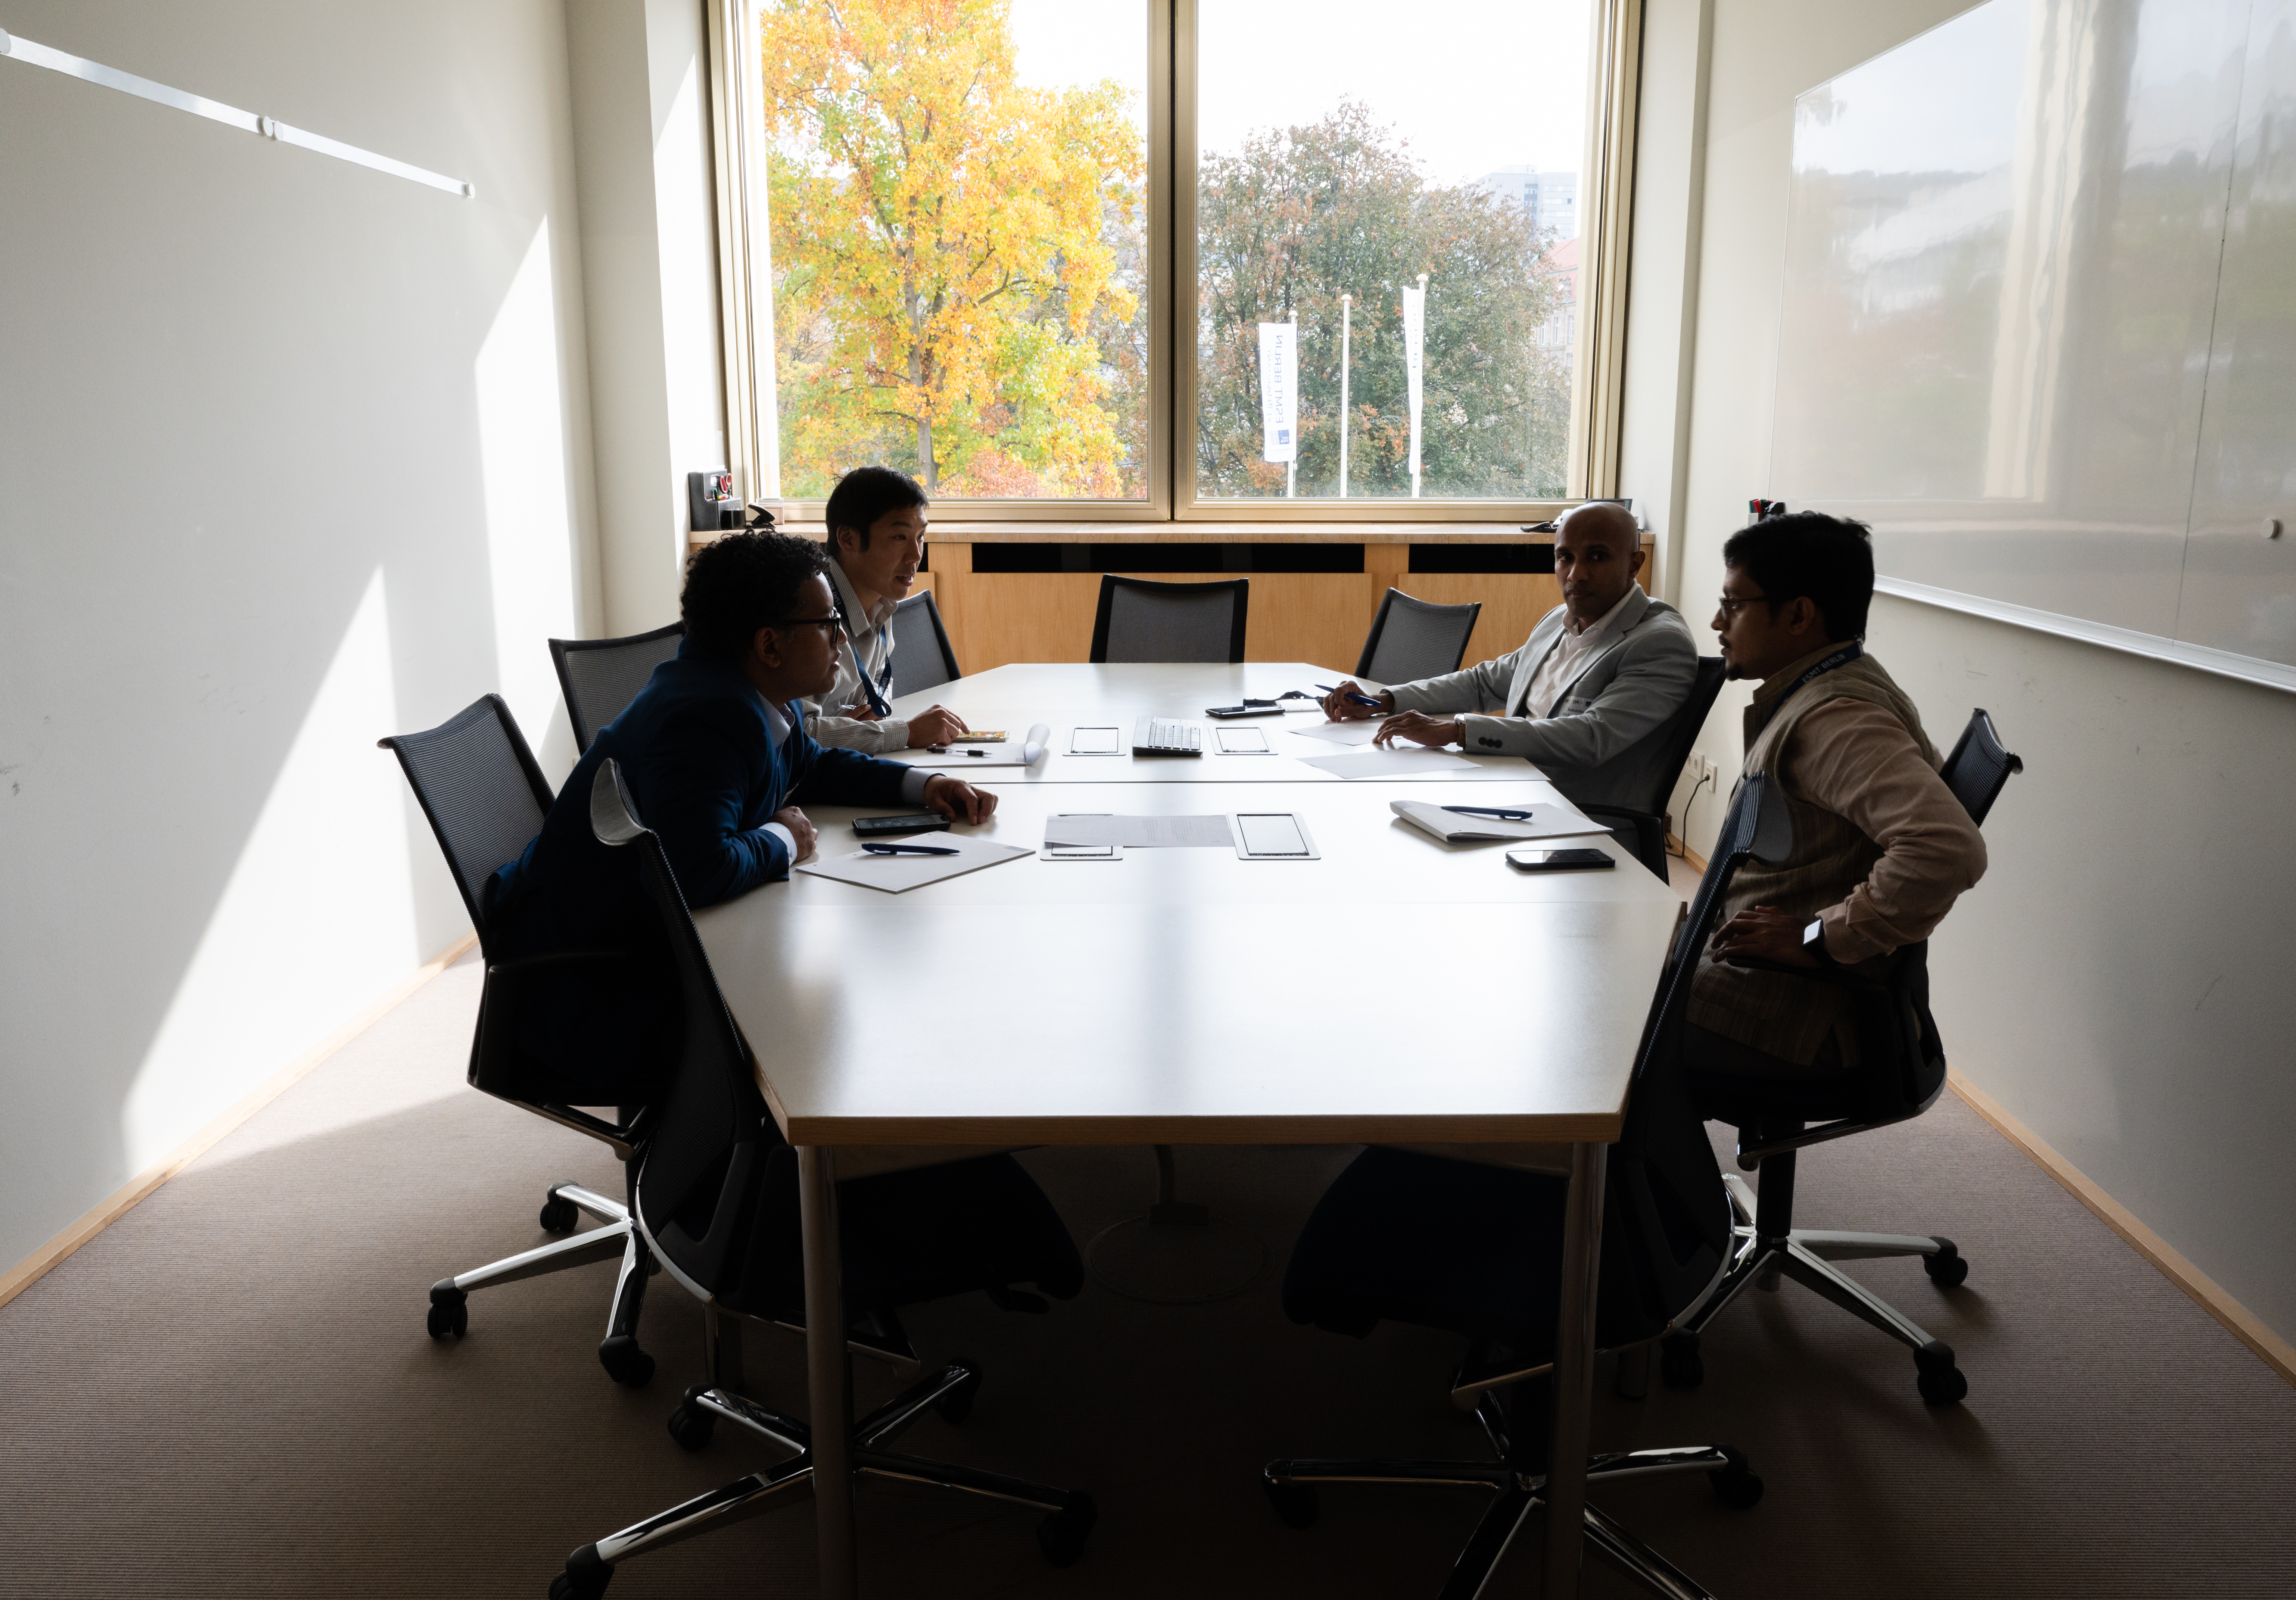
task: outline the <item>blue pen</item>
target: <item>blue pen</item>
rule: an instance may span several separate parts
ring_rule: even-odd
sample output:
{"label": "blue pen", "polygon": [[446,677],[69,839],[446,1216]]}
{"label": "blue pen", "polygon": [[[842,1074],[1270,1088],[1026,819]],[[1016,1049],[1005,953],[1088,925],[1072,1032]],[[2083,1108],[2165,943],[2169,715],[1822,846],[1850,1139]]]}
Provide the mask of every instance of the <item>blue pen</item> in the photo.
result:
{"label": "blue pen", "polygon": [[883,842],[870,842],[862,847],[865,853],[891,856],[905,855],[952,856],[963,853],[956,848]]}
{"label": "blue pen", "polygon": [[1500,808],[1467,806],[1443,806],[1441,809],[1456,814],[1489,816],[1501,819],[1522,821],[1532,820],[1534,814],[1531,810]]}
{"label": "blue pen", "polygon": [[[1378,700],[1357,693],[1350,693],[1344,697],[1356,704],[1365,706],[1377,710],[1384,710]],[[1315,686],[1328,693],[1337,692],[1336,686],[1318,685]]]}

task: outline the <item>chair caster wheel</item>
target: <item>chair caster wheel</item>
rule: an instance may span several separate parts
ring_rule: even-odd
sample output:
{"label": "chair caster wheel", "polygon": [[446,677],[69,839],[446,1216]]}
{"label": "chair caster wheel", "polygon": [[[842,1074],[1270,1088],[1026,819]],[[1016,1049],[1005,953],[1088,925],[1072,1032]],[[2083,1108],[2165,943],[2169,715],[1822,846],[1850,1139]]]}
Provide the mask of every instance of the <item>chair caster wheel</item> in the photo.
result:
{"label": "chair caster wheel", "polygon": [[1075,1494],[1062,1510],[1046,1515],[1037,1528],[1037,1540],[1048,1563],[1057,1569],[1071,1566],[1080,1558],[1085,1542],[1096,1521],[1096,1505],[1088,1495]]}
{"label": "chair caster wheel", "polygon": [[468,1329],[467,1294],[455,1287],[451,1278],[434,1284],[430,1292],[430,1302],[426,1321],[429,1335],[438,1341],[462,1337]]}
{"label": "chair caster wheel", "polygon": [[559,1235],[570,1233],[577,1227],[580,1218],[579,1210],[573,1202],[562,1197],[554,1190],[547,1197],[538,1214],[538,1224],[545,1232]]}
{"label": "chair caster wheel", "polygon": [[1727,1466],[1709,1472],[1710,1482],[1718,1498],[1734,1509],[1748,1509],[1759,1502],[1766,1489],[1763,1481],[1752,1472],[1742,1452],[1725,1445],[1722,1449],[1728,1461]]}
{"label": "chair caster wheel", "polygon": [[982,1380],[979,1366],[971,1361],[960,1360],[949,1364],[968,1368],[968,1375],[957,1384],[941,1395],[933,1404],[936,1411],[943,1420],[952,1425],[961,1425],[970,1417]]}
{"label": "chair caster wheel", "polygon": [[595,1545],[583,1547],[569,1556],[564,1571],[553,1579],[549,1590],[550,1600],[594,1600],[603,1594],[612,1577],[613,1569],[598,1557]]}
{"label": "chair caster wheel", "polygon": [[681,1448],[689,1452],[697,1452],[709,1446],[714,1435],[716,1415],[697,1403],[697,1397],[704,1391],[698,1387],[688,1391],[683,1402],[670,1414],[667,1424],[670,1435]]}
{"label": "chair caster wheel", "polygon": [[1667,1388],[1677,1390],[1695,1389],[1703,1383],[1704,1371],[1699,1337],[1696,1333],[1678,1333],[1666,1336],[1660,1342],[1660,1380]]}
{"label": "chair caster wheel", "polygon": [[1956,1368],[1954,1351],[1940,1341],[1932,1341],[1914,1353],[1918,1371],[1917,1387],[1923,1399],[1932,1407],[1956,1404],[1966,1398],[1969,1386],[1965,1376]]}
{"label": "chair caster wheel", "polygon": [[603,1367],[617,1383],[634,1389],[644,1387],[657,1369],[654,1358],[639,1347],[634,1336],[620,1333],[603,1341],[598,1348],[598,1356]]}
{"label": "chair caster wheel", "polygon": [[1968,1277],[1969,1262],[1959,1254],[1953,1242],[1941,1236],[1934,1236],[1939,1248],[1935,1253],[1922,1257],[1924,1269],[1933,1283],[1942,1289],[1960,1286]]}
{"label": "chair caster wheel", "polygon": [[1273,1508],[1283,1524],[1297,1530],[1312,1528],[1319,1520],[1320,1504],[1316,1489],[1309,1484],[1284,1483],[1263,1477],[1263,1487]]}

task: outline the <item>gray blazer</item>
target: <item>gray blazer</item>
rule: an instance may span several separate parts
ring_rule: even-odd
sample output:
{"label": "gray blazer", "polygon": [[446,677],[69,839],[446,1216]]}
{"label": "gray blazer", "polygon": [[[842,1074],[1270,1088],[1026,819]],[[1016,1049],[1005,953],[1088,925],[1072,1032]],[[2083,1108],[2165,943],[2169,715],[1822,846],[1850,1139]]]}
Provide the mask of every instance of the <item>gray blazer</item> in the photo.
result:
{"label": "gray blazer", "polygon": [[1637,586],[1619,613],[1616,634],[1565,687],[1550,718],[1521,714],[1533,676],[1562,636],[1566,608],[1558,606],[1540,620],[1518,651],[1459,672],[1391,686],[1396,710],[1460,716],[1470,754],[1521,756],[1538,765],[1565,796],[1576,803],[1643,808],[1660,784],[1670,784],[1676,774],[1654,771],[1659,753],[1648,747],[1648,736],[1688,701],[1696,676],[1697,647],[1689,628],[1674,608],[1648,597]]}

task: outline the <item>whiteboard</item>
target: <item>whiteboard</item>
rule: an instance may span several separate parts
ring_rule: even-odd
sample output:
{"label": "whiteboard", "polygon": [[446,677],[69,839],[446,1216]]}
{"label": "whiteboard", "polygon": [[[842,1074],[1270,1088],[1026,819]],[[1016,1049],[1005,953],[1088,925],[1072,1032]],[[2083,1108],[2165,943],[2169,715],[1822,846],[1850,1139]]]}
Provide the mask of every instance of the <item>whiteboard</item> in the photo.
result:
{"label": "whiteboard", "polygon": [[1992,0],[1797,97],[1770,481],[1775,496],[1871,521],[1882,588],[2296,688],[2296,529],[2267,538],[2267,518],[2296,524],[2296,0]]}

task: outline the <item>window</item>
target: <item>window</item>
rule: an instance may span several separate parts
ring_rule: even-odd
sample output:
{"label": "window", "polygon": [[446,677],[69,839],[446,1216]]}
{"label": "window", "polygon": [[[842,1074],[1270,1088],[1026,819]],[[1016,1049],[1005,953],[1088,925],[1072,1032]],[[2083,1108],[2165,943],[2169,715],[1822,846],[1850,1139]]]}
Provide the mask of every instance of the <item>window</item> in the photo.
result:
{"label": "window", "polygon": [[808,513],[843,471],[869,461],[902,466],[929,485],[945,519],[1514,520],[1609,489],[1618,341],[1610,335],[1627,158],[1614,132],[1631,124],[1633,0],[1429,0],[1401,12],[1380,0],[715,0],[729,408],[745,490]]}

